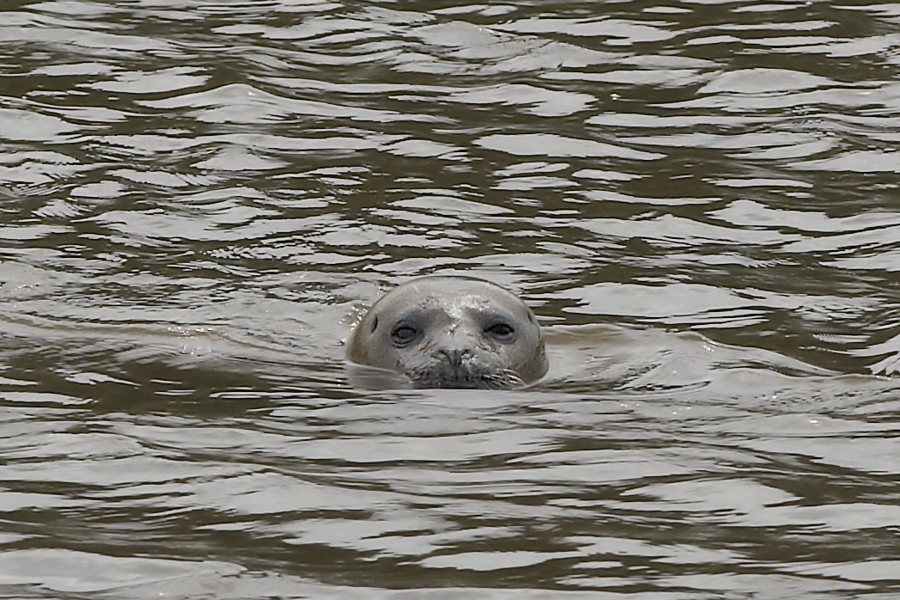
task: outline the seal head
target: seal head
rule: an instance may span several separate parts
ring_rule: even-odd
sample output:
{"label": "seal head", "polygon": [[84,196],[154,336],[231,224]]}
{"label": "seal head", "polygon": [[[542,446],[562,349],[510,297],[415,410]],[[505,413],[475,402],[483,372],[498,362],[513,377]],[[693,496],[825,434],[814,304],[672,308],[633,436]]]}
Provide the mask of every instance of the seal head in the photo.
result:
{"label": "seal head", "polygon": [[548,367],[541,331],[533,313],[519,298],[496,284],[475,278],[435,276],[416,279],[398,287],[381,298],[369,311],[353,332],[348,345],[348,358],[355,363],[393,370],[406,376],[416,388],[509,388],[531,383],[544,376]]}

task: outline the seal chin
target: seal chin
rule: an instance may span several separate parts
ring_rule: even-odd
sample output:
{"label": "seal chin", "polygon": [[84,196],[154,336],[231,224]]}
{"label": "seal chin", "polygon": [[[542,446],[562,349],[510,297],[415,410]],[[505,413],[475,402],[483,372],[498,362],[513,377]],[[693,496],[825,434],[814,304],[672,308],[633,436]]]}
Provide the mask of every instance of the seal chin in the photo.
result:
{"label": "seal chin", "polygon": [[525,386],[525,382],[514,370],[508,369],[490,370],[474,369],[464,366],[455,367],[444,364],[438,364],[405,372],[414,387],[421,388],[489,389],[508,389]]}

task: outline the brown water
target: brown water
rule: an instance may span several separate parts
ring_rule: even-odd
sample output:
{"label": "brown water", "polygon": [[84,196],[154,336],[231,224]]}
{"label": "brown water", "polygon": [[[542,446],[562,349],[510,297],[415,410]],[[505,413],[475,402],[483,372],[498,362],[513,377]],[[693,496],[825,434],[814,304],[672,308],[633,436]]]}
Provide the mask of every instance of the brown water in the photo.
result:
{"label": "brown water", "polygon": [[[899,598],[900,594],[900,178],[900,11],[897,4],[803,2],[367,3],[290,0],[250,2],[60,0],[4,4],[0,24],[0,598],[50,598],[631,599],[635,600]],[[363,309],[392,284],[434,273],[484,276],[517,291],[534,307],[546,329],[553,368],[544,383],[519,391],[372,391],[349,384],[340,344]]]}

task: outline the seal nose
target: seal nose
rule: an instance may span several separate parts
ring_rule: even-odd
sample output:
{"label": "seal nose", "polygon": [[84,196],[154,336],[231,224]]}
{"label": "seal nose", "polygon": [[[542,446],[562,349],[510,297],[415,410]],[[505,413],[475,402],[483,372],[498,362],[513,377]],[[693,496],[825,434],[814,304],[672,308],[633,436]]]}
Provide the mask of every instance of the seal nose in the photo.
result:
{"label": "seal nose", "polygon": [[455,348],[451,349],[447,348],[438,349],[438,353],[446,357],[451,367],[458,369],[461,367],[463,358],[469,355],[470,353],[469,349],[461,348]]}

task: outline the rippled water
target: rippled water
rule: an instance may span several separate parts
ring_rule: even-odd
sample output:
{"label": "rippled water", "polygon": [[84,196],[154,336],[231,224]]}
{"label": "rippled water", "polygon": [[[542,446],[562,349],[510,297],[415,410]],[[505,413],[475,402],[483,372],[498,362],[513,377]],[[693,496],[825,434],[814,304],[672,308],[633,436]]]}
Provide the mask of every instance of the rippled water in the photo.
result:
{"label": "rippled water", "polygon": [[[900,292],[900,152],[900,8],[887,2],[459,3],[352,3],[294,0],[251,2],[57,0],[0,8],[0,561],[0,596],[14,598],[666,599],[895,598],[900,596]],[[394,283],[433,273],[477,275],[502,283],[525,297],[545,326],[552,372],[535,388],[515,391],[374,391],[349,383],[340,342],[366,307]]]}

